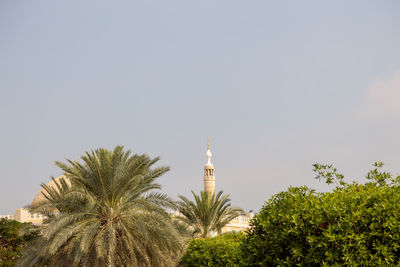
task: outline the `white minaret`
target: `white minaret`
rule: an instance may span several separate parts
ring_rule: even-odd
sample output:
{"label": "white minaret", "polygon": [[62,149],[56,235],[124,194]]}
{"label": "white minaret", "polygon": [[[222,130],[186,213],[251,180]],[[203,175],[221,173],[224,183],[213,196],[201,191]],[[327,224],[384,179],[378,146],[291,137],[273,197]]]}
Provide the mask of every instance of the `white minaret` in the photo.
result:
{"label": "white minaret", "polygon": [[214,166],[211,162],[211,158],[212,156],[210,149],[210,145],[209,140],[208,138],[207,153],[206,151],[207,162],[204,168],[204,190],[205,192],[209,192],[213,194],[215,194],[215,181],[214,170]]}

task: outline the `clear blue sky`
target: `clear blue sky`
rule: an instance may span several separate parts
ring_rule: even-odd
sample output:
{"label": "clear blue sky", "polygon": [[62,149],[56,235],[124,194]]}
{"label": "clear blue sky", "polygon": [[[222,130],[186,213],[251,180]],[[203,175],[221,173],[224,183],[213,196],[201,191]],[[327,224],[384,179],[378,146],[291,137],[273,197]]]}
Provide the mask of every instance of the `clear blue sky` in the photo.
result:
{"label": "clear blue sky", "polygon": [[190,196],[190,189],[202,190],[207,136],[210,136],[218,188],[231,194],[234,204],[249,210],[258,210],[270,196],[292,185],[306,185],[322,190],[328,189],[314,179],[311,163],[333,163],[352,180],[363,177],[374,160],[383,160],[393,172],[400,171],[400,2],[394,1],[171,1],[5,1],[0,2],[0,214],[13,213],[15,209],[30,203],[42,183],[62,173],[54,165],[54,160],[77,159],[83,151],[100,147],[111,148],[120,143],[134,152],[163,157],[160,164],[171,166],[171,171],[161,179],[164,191],[174,198],[179,194]]}

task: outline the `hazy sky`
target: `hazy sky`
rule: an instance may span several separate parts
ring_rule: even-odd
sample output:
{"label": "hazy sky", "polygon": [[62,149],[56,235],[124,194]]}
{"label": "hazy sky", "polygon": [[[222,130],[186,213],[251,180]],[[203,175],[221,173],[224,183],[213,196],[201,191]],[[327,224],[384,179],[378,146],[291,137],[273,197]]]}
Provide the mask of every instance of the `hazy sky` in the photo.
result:
{"label": "hazy sky", "polygon": [[313,178],[312,162],[332,163],[351,180],[362,178],[375,160],[383,160],[394,174],[400,170],[400,1],[232,1],[99,1],[24,1],[2,0],[0,4],[0,214],[13,214],[15,209],[30,203],[40,188],[40,183],[62,173],[53,165],[56,160],[77,159],[84,151],[101,147],[111,148],[120,143],[134,152],[163,157],[159,165],[170,165],[171,171],[160,179],[164,191],[174,198],[179,194],[190,196],[190,189],[202,190],[207,136],[210,136],[216,175],[216,187],[231,195],[234,204],[249,210],[258,210],[269,197],[290,186],[307,185],[322,190],[328,189]]}

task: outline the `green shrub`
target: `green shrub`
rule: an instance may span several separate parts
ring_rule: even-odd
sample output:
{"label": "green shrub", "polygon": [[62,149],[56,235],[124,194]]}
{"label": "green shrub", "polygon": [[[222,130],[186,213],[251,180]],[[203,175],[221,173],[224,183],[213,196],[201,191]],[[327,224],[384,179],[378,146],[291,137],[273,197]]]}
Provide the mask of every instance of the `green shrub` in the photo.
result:
{"label": "green shrub", "polygon": [[28,241],[38,236],[38,230],[30,224],[26,223],[21,223],[14,220],[9,220],[4,218],[0,220],[0,266],[14,266],[17,260],[21,255],[22,248],[25,246]]}
{"label": "green shrub", "polygon": [[324,178],[329,183],[336,181],[338,186],[333,192],[323,193],[318,193],[306,187],[291,188],[272,197],[263,207],[253,220],[251,229],[242,241],[241,246],[243,265],[250,266],[325,266],[338,265],[361,266],[391,266],[400,264],[400,188],[398,184],[399,177],[393,177],[389,173],[381,172],[377,169],[383,165],[377,162],[376,167],[366,177],[372,181],[363,185],[357,183],[347,184],[343,181],[343,176],[336,173],[332,166],[316,165],[317,178]]}
{"label": "green shrub", "polygon": [[214,237],[195,239],[191,240],[185,253],[181,259],[182,266],[238,266],[240,259],[240,252],[239,248],[240,242],[244,235],[243,233],[235,233],[233,232]]}

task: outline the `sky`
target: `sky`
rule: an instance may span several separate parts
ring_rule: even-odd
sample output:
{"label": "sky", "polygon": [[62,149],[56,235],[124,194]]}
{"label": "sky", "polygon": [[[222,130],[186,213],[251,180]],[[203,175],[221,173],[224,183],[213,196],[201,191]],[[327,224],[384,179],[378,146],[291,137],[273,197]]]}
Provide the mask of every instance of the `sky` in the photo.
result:
{"label": "sky", "polygon": [[231,195],[233,205],[256,211],[273,195],[292,186],[304,185],[323,191],[333,189],[314,179],[312,163],[327,163],[335,165],[348,181],[362,181],[374,161],[382,160],[389,171],[398,174],[400,168],[400,1],[307,1],[210,1],[111,1],[99,0],[77,1],[20,1],[4,0],[0,5],[0,214],[13,214],[16,209],[29,204],[40,189],[40,184],[62,174],[55,161],[76,160],[86,151],[102,147],[110,149],[120,144],[134,153],[145,153],[153,157],[162,156],[158,166],[171,166],[171,171],[159,179],[165,193],[176,199],[180,195],[188,196],[203,189],[203,169],[206,159],[207,137],[210,137],[217,188]]}

